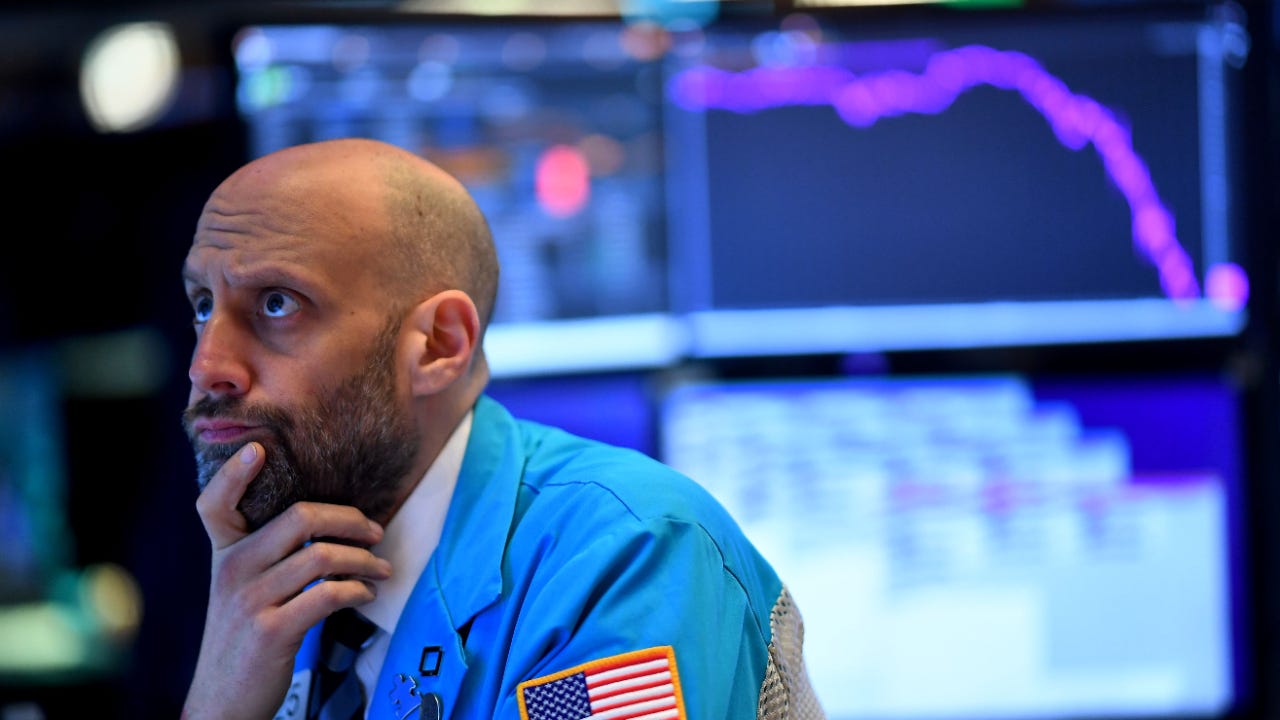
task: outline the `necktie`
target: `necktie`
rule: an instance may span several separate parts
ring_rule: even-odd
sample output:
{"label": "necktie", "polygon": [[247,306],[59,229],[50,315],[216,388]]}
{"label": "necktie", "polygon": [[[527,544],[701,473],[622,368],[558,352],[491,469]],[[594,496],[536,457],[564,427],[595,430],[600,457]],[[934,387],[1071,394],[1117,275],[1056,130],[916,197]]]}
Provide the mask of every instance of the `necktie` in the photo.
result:
{"label": "necktie", "polygon": [[358,677],[354,670],[355,656],[369,644],[376,626],[353,609],[347,608],[333,613],[324,621],[320,639],[320,663],[317,668],[318,677],[308,715],[311,720],[357,720],[362,717],[365,701]]}

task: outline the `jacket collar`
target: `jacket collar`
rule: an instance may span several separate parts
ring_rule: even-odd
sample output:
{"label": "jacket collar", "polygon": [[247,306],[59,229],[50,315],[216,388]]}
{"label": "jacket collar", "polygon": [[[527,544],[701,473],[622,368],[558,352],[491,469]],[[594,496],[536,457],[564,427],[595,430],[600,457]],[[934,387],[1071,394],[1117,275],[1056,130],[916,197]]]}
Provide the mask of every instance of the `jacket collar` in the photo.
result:
{"label": "jacket collar", "polygon": [[498,598],[502,588],[502,563],[515,511],[524,455],[516,422],[505,408],[487,396],[481,396],[476,404],[472,430],[456,487],[439,543],[419,583],[435,582],[455,622],[460,626]]}
{"label": "jacket collar", "polygon": [[[502,563],[514,515],[523,467],[522,439],[513,417],[495,401],[483,396],[477,401],[471,435],[439,543],[417,583],[398,622],[371,700],[369,718],[409,718],[428,701],[454,703],[468,668],[459,630],[500,596],[502,589]],[[446,718],[452,708],[443,707]]]}

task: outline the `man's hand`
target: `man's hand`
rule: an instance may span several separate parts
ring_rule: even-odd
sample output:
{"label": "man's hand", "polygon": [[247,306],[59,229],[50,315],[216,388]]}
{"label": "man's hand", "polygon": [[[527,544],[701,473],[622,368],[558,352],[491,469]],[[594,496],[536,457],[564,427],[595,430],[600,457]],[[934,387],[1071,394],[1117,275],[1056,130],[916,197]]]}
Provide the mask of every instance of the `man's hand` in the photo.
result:
{"label": "man's hand", "polygon": [[[282,703],[291,680],[294,658],[308,629],[334,611],[367,603],[375,597],[371,581],[389,578],[391,565],[365,549],[381,540],[383,530],[353,507],[305,502],[296,504],[252,534],[236,508],[243,491],[263,466],[264,454],[261,444],[250,442],[220,468],[197,500],[197,509],[212,544],[212,579],[206,623],[194,677],[183,711],[183,718],[271,718]],[[309,587],[313,580],[332,578]],[[318,537],[335,540],[310,542]]]}

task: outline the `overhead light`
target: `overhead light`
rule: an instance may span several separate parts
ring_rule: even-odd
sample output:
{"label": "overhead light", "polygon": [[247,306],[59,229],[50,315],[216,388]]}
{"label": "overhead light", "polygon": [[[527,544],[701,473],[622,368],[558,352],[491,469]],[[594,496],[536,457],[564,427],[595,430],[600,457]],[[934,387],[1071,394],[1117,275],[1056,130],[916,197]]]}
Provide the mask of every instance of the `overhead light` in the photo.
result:
{"label": "overhead light", "polygon": [[180,62],[176,38],[170,25],[158,22],[139,22],[113,26],[104,31],[89,44],[82,60],[80,79],[81,100],[90,122],[100,132],[133,132],[149,126],[161,117],[171,104],[176,93]]}

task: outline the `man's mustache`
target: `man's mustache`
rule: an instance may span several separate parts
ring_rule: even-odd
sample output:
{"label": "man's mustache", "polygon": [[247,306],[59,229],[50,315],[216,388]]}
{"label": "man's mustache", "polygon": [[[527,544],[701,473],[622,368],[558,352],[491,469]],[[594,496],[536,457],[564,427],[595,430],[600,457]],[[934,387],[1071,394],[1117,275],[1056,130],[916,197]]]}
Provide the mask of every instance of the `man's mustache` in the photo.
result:
{"label": "man's mustache", "polygon": [[294,425],[292,416],[281,409],[249,404],[239,397],[204,397],[187,407],[182,414],[182,423],[189,437],[195,441],[194,424],[199,419],[214,420],[227,420],[260,426],[272,432],[278,436],[291,430]]}

